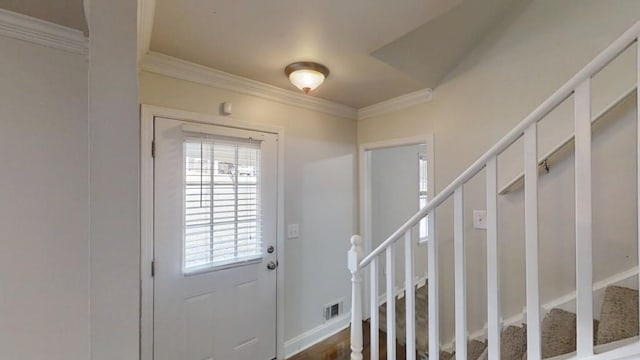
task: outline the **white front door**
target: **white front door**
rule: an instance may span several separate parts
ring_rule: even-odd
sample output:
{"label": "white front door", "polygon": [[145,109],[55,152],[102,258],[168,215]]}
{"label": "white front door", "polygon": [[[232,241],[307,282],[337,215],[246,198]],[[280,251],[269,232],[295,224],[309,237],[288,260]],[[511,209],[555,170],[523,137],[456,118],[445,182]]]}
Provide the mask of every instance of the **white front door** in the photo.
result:
{"label": "white front door", "polygon": [[277,140],[276,134],[199,124],[155,117],[154,206],[154,360],[270,360],[276,357],[276,288]]}

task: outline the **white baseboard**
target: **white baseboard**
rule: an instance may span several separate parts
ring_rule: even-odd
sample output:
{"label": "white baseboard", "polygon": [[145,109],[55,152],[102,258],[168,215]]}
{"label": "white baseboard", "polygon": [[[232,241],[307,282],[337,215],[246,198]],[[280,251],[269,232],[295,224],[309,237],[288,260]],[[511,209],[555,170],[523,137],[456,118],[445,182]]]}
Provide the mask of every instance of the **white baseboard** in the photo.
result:
{"label": "white baseboard", "polygon": [[316,344],[341,331],[349,326],[351,314],[348,312],[335,319],[327,322],[303,333],[285,342],[285,358],[288,358]]}
{"label": "white baseboard", "polygon": [[[626,287],[634,289],[638,289],[638,267],[634,267],[614,275],[597,282],[593,285],[594,299],[593,305],[594,313],[594,319],[599,319],[600,311],[604,300],[604,296],[606,288],[613,285]],[[552,300],[541,305],[542,309],[542,316],[552,309],[556,308],[575,313],[576,309],[575,301],[576,295],[575,291]],[[526,322],[526,307],[522,312],[509,317],[502,321],[503,327],[514,326],[519,326]],[[487,337],[486,323],[484,327],[469,334],[469,340],[475,340],[484,341]],[[455,347],[455,338],[448,342],[442,345],[442,350],[449,352],[453,351]]]}
{"label": "white baseboard", "polygon": [[[297,336],[285,342],[285,358],[288,358],[324,340],[348,327],[350,323],[350,312],[342,315],[338,318],[316,327]],[[416,277],[414,280],[414,286],[423,286],[426,282],[426,276],[421,277]],[[394,290],[396,298],[401,298],[404,294],[404,288],[398,288]],[[379,299],[379,305],[386,303],[386,294],[382,294]]]}

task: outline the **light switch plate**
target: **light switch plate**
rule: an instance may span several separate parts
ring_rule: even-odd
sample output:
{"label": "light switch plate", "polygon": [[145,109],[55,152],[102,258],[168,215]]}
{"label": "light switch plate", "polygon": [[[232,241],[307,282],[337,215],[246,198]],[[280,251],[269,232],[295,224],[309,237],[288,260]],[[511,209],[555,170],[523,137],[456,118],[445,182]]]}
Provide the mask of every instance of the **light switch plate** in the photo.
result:
{"label": "light switch plate", "polygon": [[289,224],[287,228],[287,238],[291,239],[292,238],[298,238],[299,236],[299,225],[297,224]]}
{"label": "light switch plate", "polygon": [[486,210],[474,210],[473,213],[473,225],[475,229],[482,229],[486,230],[487,228],[487,214]]}

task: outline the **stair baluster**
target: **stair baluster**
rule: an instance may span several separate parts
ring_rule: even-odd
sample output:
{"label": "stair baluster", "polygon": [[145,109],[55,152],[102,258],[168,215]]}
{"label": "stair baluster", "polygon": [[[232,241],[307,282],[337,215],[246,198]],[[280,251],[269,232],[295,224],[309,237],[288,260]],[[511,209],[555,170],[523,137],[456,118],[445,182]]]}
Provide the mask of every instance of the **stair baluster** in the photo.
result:
{"label": "stair baluster", "polygon": [[[636,38],[636,43],[636,110],[637,146],[637,195],[638,199],[640,199],[640,38]],[[638,247],[638,259],[640,259],[640,200],[638,200],[637,205],[637,225]],[[640,276],[638,277],[639,285],[640,290]],[[639,318],[639,328],[640,326],[640,316]],[[640,302],[639,304],[639,310],[640,308]]]}
{"label": "stair baluster", "polygon": [[408,230],[405,234],[405,283],[406,325],[406,360],[415,360],[416,352],[415,325],[415,288],[413,282],[413,275],[414,259],[412,242],[413,243],[412,231]]}
{"label": "stair baluster", "polygon": [[[436,233],[434,228],[434,233],[430,235],[428,243],[427,258],[428,296],[428,344],[429,354],[436,354],[435,359],[439,358],[440,349],[439,334],[439,297],[438,286],[439,282],[438,275],[438,263]],[[428,212],[429,219],[435,223],[435,210]]]}
{"label": "stair baluster", "polygon": [[501,323],[499,284],[499,259],[497,229],[497,156],[492,156],[486,164],[486,195],[487,217],[487,286],[488,348],[489,360],[500,360],[500,337],[502,328]]}
{"label": "stair baluster", "polygon": [[352,285],[351,327],[350,338],[351,344],[351,360],[362,360],[363,343],[362,320],[362,271],[359,265],[363,255],[362,238],[358,235],[351,236],[351,248],[348,253],[348,267],[352,275],[351,279]]}
{"label": "stair baluster", "polygon": [[592,263],[592,236],[591,231],[592,215],[591,192],[591,112],[590,77],[588,77],[575,89],[575,108],[574,112],[575,120],[575,211],[576,233],[576,290],[577,338],[577,353],[579,358],[593,356],[593,299],[592,290],[593,286]]}
{"label": "stair baluster", "polygon": [[396,307],[395,300],[395,246],[393,245],[386,249],[386,312],[387,310],[386,318],[387,322],[386,326],[387,330],[387,337],[386,341],[387,349],[387,359],[396,359],[396,321],[395,317],[396,313],[395,308]]}
{"label": "stair baluster", "polygon": [[539,276],[538,269],[539,263],[538,254],[539,250],[538,235],[538,188],[537,135],[537,122],[529,126],[524,134],[524,167],[525,191],[525,254],[526,288],[526,309],[527,331],[527,359],[541,359],[540,299],[539,292]]}
{"label": "stair baluster", "polygon": [[463,187],[461,186],[454,192],[454,235],[455,297],[455,346],[456,358],[467,359],[467,338],[466,285],[466,271],[465,260],[464,237],[464,206]]}
{"label": "stair baluster", "polygon": [[370,337],[370,359],[379,359],[379,326],[378,291],[378,259],[377,257],[372,260],[370,267]]}

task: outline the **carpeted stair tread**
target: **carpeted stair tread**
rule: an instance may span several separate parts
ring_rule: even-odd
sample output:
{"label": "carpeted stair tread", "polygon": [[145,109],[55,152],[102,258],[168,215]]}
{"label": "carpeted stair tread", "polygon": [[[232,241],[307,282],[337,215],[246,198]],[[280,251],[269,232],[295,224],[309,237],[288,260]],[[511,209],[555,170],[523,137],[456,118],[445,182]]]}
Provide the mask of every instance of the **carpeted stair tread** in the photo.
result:
{"label": "carpeted stair tread", "polygon": [[484,352],[487,347],[487,343],[476,340],[473,340],[468,342],[467,349],[468,360],[474,360],[478,359],[483,352]]}
{"label": "carpeted stair tread", "polygon": [[573,352],[576,348],[576,314],[559,309],[554,308],[545,316],[542,322],[541,332],[542,352],[542,357],[547,358]]}
{"label": "carpeted stair tread", "polygon": [[[416,349],[419,353],[423,354],[427,352],[428,345],[427,328],[428,324],[427,311],[427,287],[426,284],[415,289],[415,322],[416,344]],[[395,304],[396,328],[396,338],[399,344],[406,345],[406,308],[405,295],[400,298],[396,298]],[[386,319],[386,303],[379,307],[379,326],[381,331],[386,332],[387,328]]]}
{"label": "carpeted stair tread", "polygon": [[509,326],[503,330],[501,334],[501,359],[506,360],[520,360],[526,352],[526,327]]}
{"label": "carpeted stair tread", "polygon": [[613,342],[638,335],[638,291],[632,289],[616,286],[609,286],[605,291],[604,301],[602,306],[599,326],[596,339],[596,344],[599,345]]}
{"label": "carpeted stair tread", "polygon": [[[472,340],[467,343],[467,360],[476,360],[482,355],[485,350],[487,346],[486,343],[476,340]],[[456,360],[456,356],[455,352],[449,360]]]}
{"label": "carpeted stair tread", "polygon": [[[594,329],[594,346],[596,343],[596,336],[598,331],[599,321],[594,319],[593,323]],[[554,356],[553,358],[556,359],[560,359],[567,358],[566,354],[567,355],[571,354],[576,351],[575,350],[575,346],[573,346],[573,351],[571,352],[565,352],[559,355]],[[541,338],[543,349],[549,346],[550,346],[549,341],[545,341]],[[522,360],[527,360],[527,355],[525,351],[525,354],[522,356]],[[551,311],[555,310],[559,311],[564,312],[564,310],[558,309],[554,309]],[[551,357],[544,357],[544,355],[543,354],[543,358],[548,359]],[[575,317],[575,314],[569,312],[569,314],[573,314]],[[522,325],[526,327],[526,324]],[[553,336],[553,332],[551,335]]]}
{"label": "carpeted stair tread", "polygon": [[[600,321],[594,319],[594,345],[601,345],[628,339],[638,335],[638,291],[617,286],[609,286],[605,292],[605,296],[601,312]],[[565,356],[576,351],[576,314],[560,309],[554,308],[546,314],[541,325],[542,357],[546,359]],[[511,326],[504,329],[501,335],[501,360],[526,360],[526,323],[523,327]],[[416,349],[419,354],[426,354],[428,346],[427,323],[427,284],[416,289],[415,299],[416,307]],[[396,298],[396,336],[399,343],[404,345],[406,336],[405,297]],[[477,360],[486,355],[486,343],[472,339],[468,344],[468,360]],[[386,303],[379,307],[380,330],[386,331]],[[456,355],[441,351],[439,360],[456,360]]]}
{"label": "carpeted stair tread", "polygon": [[440,354],[440,360],[452,360],[454,355],[451,353],[445,351],[441,351]]}

